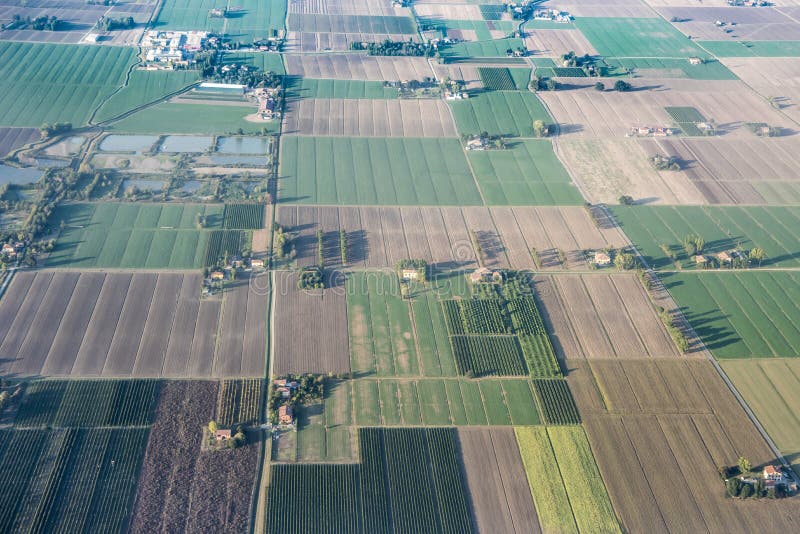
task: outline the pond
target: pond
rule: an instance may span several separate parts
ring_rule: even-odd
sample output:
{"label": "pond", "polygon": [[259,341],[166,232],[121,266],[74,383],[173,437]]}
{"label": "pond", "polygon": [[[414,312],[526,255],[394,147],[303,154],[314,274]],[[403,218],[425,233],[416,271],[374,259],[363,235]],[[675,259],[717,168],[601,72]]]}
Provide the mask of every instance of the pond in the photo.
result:
{"label": "pond", "polygon": [[195,180],[187,180],[183,185],[178,191],[183,192],[190,193],[194,193],[198,191],[202,186],[202,182]]}
{"label": "pond", "polygon": [[225,154],[266,154],[268,143],[268,139],[261,137],[222,137],[218,139],[217,152]]}
{"label": "pond", "polygon": [[220,156],[214,155],[209,157],[213,164],[222,166],[233,165],[265,166],[266,166],[268,161],[266,156]]}
{"label": "pond", "polygon": [[73,155],[78,153],[86,138],[82,136],[72,136],[57,143],[47,148],[45,151],[48,155],[55,156],[62,156],[64,157]]}
{"label": "pond", "polygon": [[99,146],[99,150],[111,152],[134,152],[141,153],[149,150],[158,139],[158,136],[146,135],[126,135],[112,134],[103,139]]}
{"label": "pond", "polygon": [[186,136],[170,135],[165,138],[159,151],[167,153],[200,153],[204,152],[211,147],[214,138],[207,136]]}
{"label": "pond", "polygon": [[56,168],[60,168],[68,166],[71,162],[68,160],[57,159],[51,158],[35,158],[36,165],[41,168],[49,168],[51,167]]}
{"label": "pond", "polygon": [[4,185],[8,183],[20,185],[31,184],[36,182],[42,177],[43,173],[41,170],[34,168],[17,168],[0,164],[0,185]]}

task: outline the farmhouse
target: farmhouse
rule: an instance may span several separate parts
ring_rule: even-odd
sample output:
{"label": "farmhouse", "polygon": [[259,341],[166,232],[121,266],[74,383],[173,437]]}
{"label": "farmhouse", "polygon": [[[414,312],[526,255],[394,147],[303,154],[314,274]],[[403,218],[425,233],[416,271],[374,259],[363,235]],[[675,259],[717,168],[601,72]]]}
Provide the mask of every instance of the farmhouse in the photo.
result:
{"label": "farmhouse", "polygon": [[292,406],[282,405],[279,409],[278,413],[279,419],[280,424],[291,425],[293,421],[293,411],[291,407]]}
{"label": "farmhouse", "polygon": [[2,247],[2,254],[4,254],[10,256],[15,256],[16,254],[16,250],[14,246],[8,243],[4,243]]}
{"label": "farmhouse", "polygon": [[699,57],[693,56],[694,57],[689,57],[688,60],[691,65],[700,65],[704,63],[703,59]]}
{"label": "farmhouse", "polygon": [[216,441],[226,441],[232,438],[231,429],[219,429],[215,431],[214,437]]}
{"label": "farmhouse", "polygon": [[256,268],[263,269],[264,267],[264,260],[262,259],[253,258],[250,260],[250,264],[251,268]]}
{"label": "farmhouse", "polygon": [[606,266],[611,264],[611,258],[607,253],[600,251],[594,253],[594,263],[599,266]]}
{"label": "farmhouse", "polygon": [[466,150],[485,150],[486,146],[486,143],[483,137],[479,137],[474,139],[470,139],[467,143]]}
{"label": "farmhouse", "polygon": [[503,279],[503,275],[501,271],[497,270],[491,270],[485,267],[481,267],[470,274],[470,280],[473,284],[480,283],[502,283]]}
{"label": "farmhouse", "polygon": [[418,280],[419,276],[419,273],[417,269],[410,269],[406,268],[401,270],[401,278],[404,280]]}
{"label": "farmhouse", "polygon": [[776,482],[782,482],[784,477],[782,472],[779,468],[772,465],[766,465],[763,470],[763,476],[765,480]]}
{"label": "farmhouse", "polygon": [[693,258],[697,266],[701,267],[705,267],[708,263],[709,259],[704,255],[695,255]]}
{"label": "farmhouse", "polygon": [[210,277],[212,281],[215,281],[224,280],[224,272],[220,271],[214,271],[210,273]]}

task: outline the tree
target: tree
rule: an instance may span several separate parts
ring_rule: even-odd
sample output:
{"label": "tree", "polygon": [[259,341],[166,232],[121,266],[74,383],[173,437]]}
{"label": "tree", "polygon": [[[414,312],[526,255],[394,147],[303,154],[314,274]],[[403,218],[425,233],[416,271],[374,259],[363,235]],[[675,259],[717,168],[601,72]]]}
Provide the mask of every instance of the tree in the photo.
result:
{"label": "tree", "polygon": [[549,126],[543,121],[538,119],[534,121],[532,125],[534,136],[538,138],[545,137],[549,134]]}
{"label": "tree", "polygon": [[741,474],[745,475],[751,471],[751,464],[749,460],[742,456],[740,456],[737,462]]}
{"label": "tree", "polygon": [[634,203],[634,198],[628,195],[622,195],[618,198],[618,202],[623,205],[633,205]]}
{"label": "tree", "polygon": [[741,489],[742,483],[738,478],[734,477],[728,479],[726,483],[726,487],[728,494],[732,497],[737,497],[739,494]]}
{"label": "tree", "polygon": [[614,85],[614,89],[619,92],[625,92],[630,91],[632,87],[631,84],[623,80],[617,80]]}
{"label": "tree", "polygon": [[635,259],[633,255],[629,253],[621,252],[616,255],[614,262],[619,270],[629,270],[634,268],[635,264]]}
{"label": "tree", "polygon": [[739,495],[740,497],[744,499],[748,498],[752,496],[754,492],[752,485],[747,483],[743,483],[740,490]]}
{"label": "tree", "polygon": [[748,258],[753,261],[758,261],[759,268],[762,264],[762,261],[766,258],[766,254],[764,250],[759,247],[755,247],[749,251]]}
{"label": "tree", "polygon": [[551,91],[555,91],[557,89],[558,85],[555,79],[549,78],[545,83],[547,90]]}
{"label": "tree", "polygon": [[605,84],[602,82],[598,82],[600,81],[596,82],[594,86],[595,90],[600,91],[604,91],[605,89]]}
{"label": "tree", "polygon": [[208,424],[208,429],[211,434],[215,434],[218,429],[218,426],[216,422],[212,420]]}

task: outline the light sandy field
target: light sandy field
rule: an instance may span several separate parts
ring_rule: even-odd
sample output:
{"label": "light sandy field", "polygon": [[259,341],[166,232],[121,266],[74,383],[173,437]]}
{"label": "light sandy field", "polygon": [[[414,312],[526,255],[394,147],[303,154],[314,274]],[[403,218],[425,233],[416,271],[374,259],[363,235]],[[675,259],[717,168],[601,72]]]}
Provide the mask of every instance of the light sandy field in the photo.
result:
{"label": "light sandy field", "polygon": [[465,82],[467,90],[474,90],[483,89],[483,84],[479,74],[477,66],[469,65],[443,65],[434,62],[433,65],[435,76],[439,81],[449,77],[453,80],[460,80]]}
{"label": "light sandy field", "polygon": [[[634,89],[626,93],[620,93],[612,90],[598,91],[594,89],[594,80],[588,81],[584,78],[562,79],[567,87],[557,91],[546,91],[538,93],[549,107],[549,111],[560,124],[562,135],[581,137],[622,137],[635,125],[660,126],[670,126],[674,123],[665,110],[666,106],[694,107],[707,119],[717,121],[717,135],[753,138],[753,134],[744,125],[748,122],[763,122],[788,129],[786,133],[794,133],[795,124],[770,106],[764,98],[748,88],[741,81],[709,81],[673,79],[635,79],[631,81]],[[607,87],[613,86],[613,80],[605,80]]]}
{"label": "light sandy field", "polygon": [[625,530],[632,532],[758,531],[765,528],[784,530],[800,519],[800,511],[791,499],[741,502],[726,498],[724,485],[716,469],[721,465],[734,465],[740,455],[747,457],[755,467],[776,462],[773,455],[710,363],[705,360],[570,361],[569,381],[581,413],[590,443],[613,504]]}
{"label": "light sandy field", "polygon": [[787,115],[795,121],[800,122],[800,62],[795,58],[728,58],[721,61],[748,85],[766,99],[774,98],[781,112]]}
{"label": "light sandy field", "polygon": [[[696,40],[800,40],[800,24],[775,9],[723,7],[660,7],[655,10],[668,21],[675,17],[682,21],[671,23],[683,33]],[[724,21],[728,23],[725,27],[716,27],[715,21]],[[731,26],[730,22],[735,22],[736,26]],[[732,30],[728,34],[726,30]]]}
{"label": "light sandy field", "polygon": [[420,80],[426,77],[431,77],[433,73],[428,63],[424,58],[412,57],[374,57],[361,54],[311,55],[296,55],[286,54],[285,59],[287,74],[312,78],[378,81]]}
{"label": "light sandy field", "polygon": [[304,291],[297,288],[297,274],[293,272],[279,271],[275,273],[275,324],[274,375],[284,375],[290,373],[346,373],[350,371],[350,362],[346,300],[343,277],[333,281],[333,286],[323,290]]}
{"label": "light sandy field", "polygon": [[415,7],[416,14],[420,17],[441,20],[472,20],[479,21],[483,20],[479,5],[475,4],[468,5],[464,4],[456,5],[440,3],[442,4],[421,4]]}
{"label": "light sandy field", "polygon": [[[4,317],[0,350],[0,372],[24,375],[91,377],[183,377],[204,378],[234,376],[263,376],[266,341],[265,316],[266,300],[246,278],[241,280],[221,298],[199,301],[201,274],[157,273],[50,272],[18,273],[0,304],[0,316]],[[236,339],[225,346],[215,344],[221,309],[242,309],[235,321],[232,311],[223,317],[223,339]]]}
{"label": "light sandy field", "polygon": [[351,50],[351,43],[372,42],[382,42],[386,40],[397,41],[419,41],[419,37],[415,35],[403,34],[344,33],[321,33],[289,31],[283,50],[288,53],[299,52],[305,53],[330,51],[343,52]]}
{"label": "light sandy field", "polygon": [[566,0],[563,2],[548,2],[545,6],[567,11],[575,17],[603,17],[626,18],[650,18],[659,16],[650,7],[640,0],[612,0],[608,2],[601,0]]}
{"label": "light sandy field", "polygon": [[480,532],[528,533],[541,532],[540,528],[514,431],[510,428],[479,429],[475,428],[458,428],[458,436],[468,490],[472,503],[476,526]]}
{"label": "light sandy field", "polygon": [[393,266],[403,258],[422,258],[434,266],[445,269],[472,269],[477,267],[476,260],[478,253],[472,244],[471,231],[479,242],[485,265],[499,268],[536,269],[530,250],[536,249],[543,269],[562,269],[556,249],[564,251],[569,268],[586,268],[582,250],[622,246],[624,242],[617,228],[598,230],[583,207],[491,208],[411,208],[280,206],[276,220],[287,231],[293,234],[292,245],[295,249],[297,265],[302,266],[317,264],[317,230],[322,229],[325,266],[341,266],[339,238],[342,228],[346,234],[348,267],[380,268]]}
{"label": "light sandy field", "polygon": [[282,133],[301,135],[369,136],[388,137],[394,136],[405,137],[457,137],[455,125],[447,103],[440,99],[411,99],[407,100],[369,99],[357,99],[353,100],[341,99],[301,99],[288,102]]}
{"label": "light sandy field", "polygon": [[[673,171],[657,172],[646,159],[655,154],[674,155],[660,146],[652,139],[580,139],[576,137],[555,138],[554,145],[557,153],[572,177],[578,184],[590,203],[617,203],[620,195],[630,195],[639,203],[674,204],[703,204],[707,200],[690,178],[687,171]],[[700,165],[691,162],[692,167]]]}
{"label": "light sandy field", "polygon": [[581,56],[585,54],[597,55],[597,51],[594,48],[579,30],[575,29],[555,30],[527,30],[525,33],[525,45],[532,55],[537,56],[556,57],[573,50],[577,55]]}
{"label": "light sandy field", "polygon": [[536,278],[536,294],[543,306],[543,312],[558,357],[562,359],[622,359],[656,357],[680,357],[679,353],[660,320],[642,284],[635,276],[627,274],[598,274],[587,275],[562,275],[540,276]]}
{"label": "light sandy field", "polygon": [[643,2],[653,7],[679,7],[683,6],[692,7],[727,7],[727,0],[643,0]]}
{"label": "light sandy field", "polygon": [[409,9],[405,8],[393,7],[391,0],[289,0],[288,5],[289,13],[323,14],[334,15],[362,15],[385,16],[409,16]]}

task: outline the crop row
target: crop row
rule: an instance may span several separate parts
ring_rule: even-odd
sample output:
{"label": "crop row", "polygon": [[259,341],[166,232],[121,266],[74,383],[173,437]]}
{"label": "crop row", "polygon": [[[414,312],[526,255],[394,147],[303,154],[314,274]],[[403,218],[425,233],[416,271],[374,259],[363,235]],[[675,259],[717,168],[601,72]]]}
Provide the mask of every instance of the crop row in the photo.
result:
{"label": "crop row", "polygon": [[480,377],[485,376],[524,376],[527,372],[520,344],[516,336],[451,336],[453,351],[461,375]]}
{"label": "crop row", "polygon": [[218,394],[217,423],[221,426],[230,426],[236,424],[254,424],[258,422],[261,402],[262,379],[247,379],[245,380],[223,380]]}
{"label": "crop row", "polygon": [[246,232],[239,230],[216,230],[210,232],[207,244],[205,259],[205,266],[214,266],[224,261],[226,257],[238,256],[246,246],[247,236]]}
{"label": "crop row", "polygon": [[263,228],[264,222],[264,204],[243,203],[238,204],[226,204],[224,209],[223,220],[223,227],[227,229],[258,229]]}
{"label": "crop row", "polygon": [[478,67],[478,73],[484,86],[488,90],[494,90],[511,91],[517,89],[510,72],[508,68]]}
{"label": "crop row", "polygon": [[506,301],[506,309],[509,314],[514,332],[518,334],[547,334],[543,322],[534,298],[532,297],[519,297]]}
{"label": "crop row", "polygon": [[546,333],[541,334],[523,335],[518,336],[524,357],[530,372],[531,377],[536,378],[554,378],[562,376],[560,368],[549,339]]}
{"label": "crop row", "polygon": [[0,531],[61,532],[116,532],[121,530],[130,512],[132,494],[135,489],[138,470],[148,437],[148,429],[68,429],[64,430],[17,430],[0,433],[1,454],[0,470]]}
{"label": "crop row", "polygon": [[556,425],[579,424],[581,421],[579,413],[570,390],[565,379],[533,379],[533,385],[541,410],[544,419],[544,423],[550,425]]}
{"label": "crop row", "polygon": [[112,426],[121,427],[150,425],[154,415],[153,410],[158,394],[158,380],[137,379],[129,380],[66,381],[58,380],[37,381],[28,386],[15,420],[15,425],[22,428],[47,426],[60,427],[85,427]]}
{"label": "crop row", "polygon": [[448,327],[451,335],[470,334],[502,334],[507,332],[500,301],[492,298],[449,300],[443,302]]}
{"label": "crop row", "polygon": [[268,501],[268,531],[285,533],[319,531],[326,532],[420,532],[470,533],[472,528],[469,500],[460,467],[454,429],[395,429],[361,428],[359,434],[361,463],[357,465],[272,465]]}
{"label": "crop row", "polygon": [[451,335],[461,335],[466,333],[464,320],[462,311],[458,301],[454,300],[444,300],[442,303],[445,318],[448,331]]}

